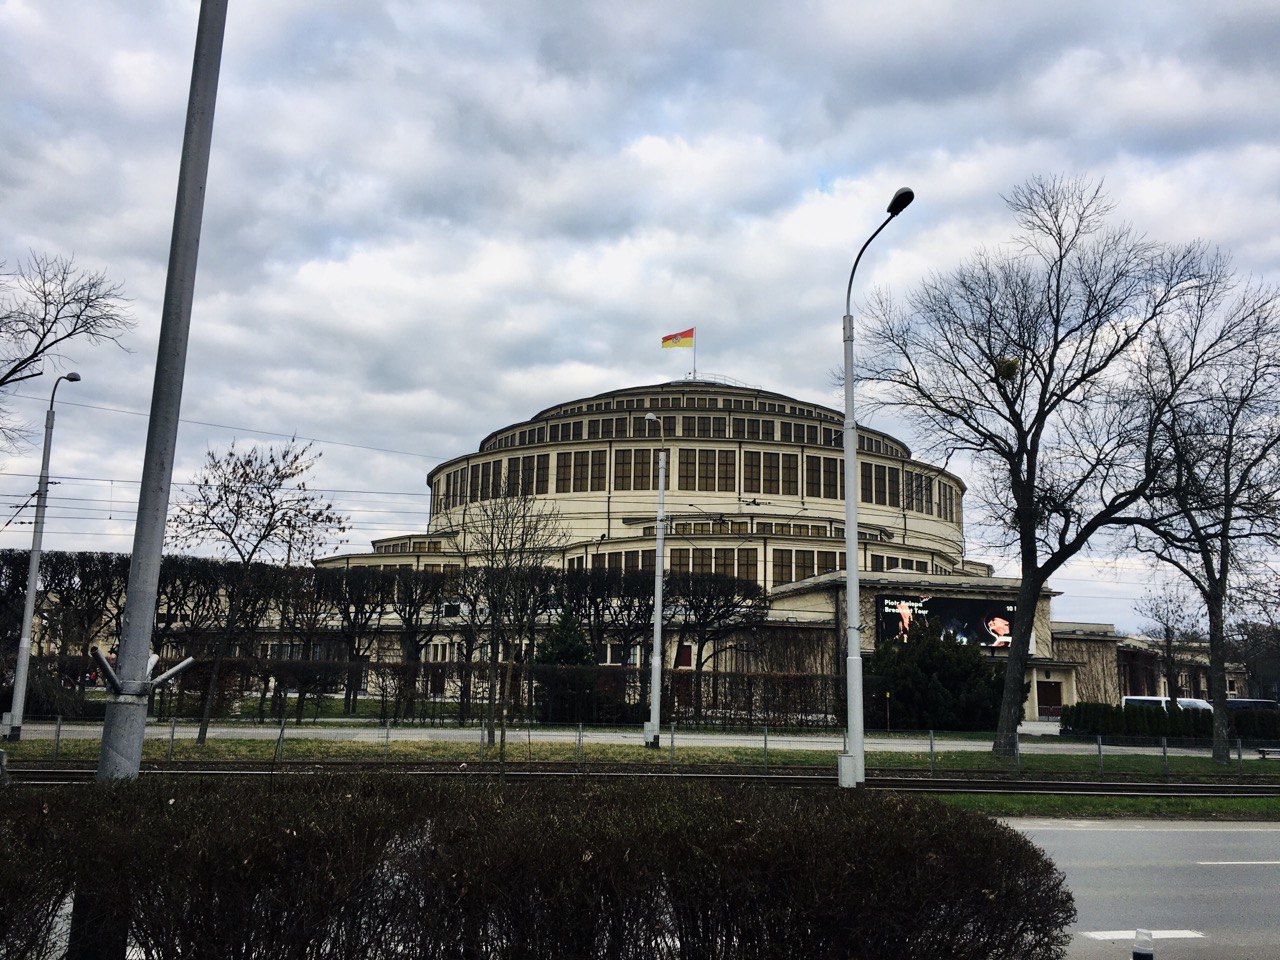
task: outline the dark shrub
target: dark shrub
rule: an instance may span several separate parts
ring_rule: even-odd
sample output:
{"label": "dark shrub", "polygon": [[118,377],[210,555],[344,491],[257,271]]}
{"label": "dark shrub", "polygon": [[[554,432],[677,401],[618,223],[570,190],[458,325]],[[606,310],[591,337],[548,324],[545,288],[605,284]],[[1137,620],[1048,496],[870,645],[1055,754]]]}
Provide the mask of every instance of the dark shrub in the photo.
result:
{"label": "dark shrub", "polygon": [[[891,638],[879,643],[867,664],[868,694],[865,703],[865,718],[868,728],[884,729],[887,723],[896,729],[988,730],[995,729],[1004,682],[1003,661],[995,662],[976,645],[961,643],[953,633],[941,634],[925,620],[914,621],[905,640]],[[886,718],[886,692],[889,706]]]}
{"label": "dark shrub", "polygon": [[30,870],[0,869],[0,926],[4,957],[40,956],[41,924],[74,883],[104,913],[130,916],[130,936],[151,958],[571,958],[929,958],[1060,958],[1075,911],[1060,874],[1038,849],[1009,827],[931,801],[865,792],[803,792],[644,781],[532,784],[503,788],[486,782],[315,776],[266,781],[182,781],[154,779],[111,787],[0,793],[0,838],[28,864],[40,864],[39,883],[21,887]]}

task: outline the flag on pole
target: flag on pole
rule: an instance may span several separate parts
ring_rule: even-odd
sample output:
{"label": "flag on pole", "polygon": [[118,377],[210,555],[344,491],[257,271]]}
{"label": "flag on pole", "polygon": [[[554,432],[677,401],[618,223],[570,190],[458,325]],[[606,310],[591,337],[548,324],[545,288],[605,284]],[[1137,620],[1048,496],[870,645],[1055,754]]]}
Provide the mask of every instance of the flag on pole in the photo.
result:
{"label": "flag on pole", "polygon": [[664,336],[661,341],[661,348],[693,348],[695,328],[689,328],[688,330]]}

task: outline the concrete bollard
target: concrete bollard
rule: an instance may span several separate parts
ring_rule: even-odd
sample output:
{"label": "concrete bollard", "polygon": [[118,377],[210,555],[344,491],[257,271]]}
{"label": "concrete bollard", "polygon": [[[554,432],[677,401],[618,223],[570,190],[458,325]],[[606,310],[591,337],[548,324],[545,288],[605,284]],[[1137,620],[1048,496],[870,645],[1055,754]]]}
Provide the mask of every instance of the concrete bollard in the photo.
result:
{"label": "concrete bollard", "polygon": [[1148,930],[1138,929],[1135,933],[1135,941],[1132,953],[1132,960],[1154,960],[1154,949],[1152,932]]}

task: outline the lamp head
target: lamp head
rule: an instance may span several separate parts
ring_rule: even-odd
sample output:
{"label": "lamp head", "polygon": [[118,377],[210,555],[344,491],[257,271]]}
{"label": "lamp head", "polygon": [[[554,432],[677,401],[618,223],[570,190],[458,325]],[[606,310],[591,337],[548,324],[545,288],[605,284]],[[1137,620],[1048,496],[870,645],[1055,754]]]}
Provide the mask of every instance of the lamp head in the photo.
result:
{"label": "lamp head", "polygon": [[906,207],[910,205],[914,198],[914,193],[912,189],[908,187],[903,187],[895,192],[887,209],[887,213],[891,216],[895,217],[903,211]]}
{"label": "lamp head", "polygon": [[81,380],[81,376],[78,372],[72,371],[65,374],[62,378],[70,382],[77,382]]}
{"label": "lamp head", "polygon": [[658,418],[655,414],[651,413],[647,413],[645,417],[646,421],[652,421],[657,422]]}

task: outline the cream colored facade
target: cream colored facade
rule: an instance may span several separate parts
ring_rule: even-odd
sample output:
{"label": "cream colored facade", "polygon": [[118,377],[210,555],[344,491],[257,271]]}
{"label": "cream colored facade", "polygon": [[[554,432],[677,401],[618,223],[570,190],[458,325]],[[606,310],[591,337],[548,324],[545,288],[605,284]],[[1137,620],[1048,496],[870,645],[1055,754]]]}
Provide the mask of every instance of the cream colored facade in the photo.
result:
{"label": "cream colored facade", "polygon": [[[469,520],[490,500],[519,494],[553,507],[564,533],[555,555],[564,568],[653,570],[660,451],[667,451],[665,568],[669,571],[716,572],[756,581],[771,593],[773,623],[826,632],[838,631],[840,614],[832,594],[843,586],[844,552],[843,414],[835,409],[756,388],[716,381],[689,379],[616,390],[553,406],[487,435],[477,451],[447,461],[430,472],[431,510],[427,532],[375,541],[372,552],[329,558],[318,563],[444,569],[465,565],[477,546],[469,540]],[[907,444],[882,431],[858,428],[858,537],[864,623],[874,623],[877,597],[890,592],[975,599],[1013,596],[1018,582],[991,577],[990,566],[965,560],[963,479],[913,456]],[[1037,716],[1036,681],[1056,671],[1073,703],[1076,664],[1054,661],[1047,591],[1037,621],[1028,716]],[[862,647],[872,648],[875,630],[863,629]]]}
{"label": "cream colored facade", "polygon": [[[345,562],[379,563],[383,566],[461,563],[470,551],[467,515],[485,501],[519,491],[554,506],[566,536],[559,558],[565,567],[653,568],[659,450],[667,450],[667,569],[726,573],[755,580],[768,589],[843,568],[844,529],[842,415],[833,409],[758,389],[701,380],[684,380],[619,390],[552,407],[485,437],[478,451],[441,464],[427,476],[433,503],[427,533],[376,541],[373,553],[340,558]],[[860,504],[859,519],[860,567],[869,571],[904,569],[937,577],[990,570],[964,561],[963,512],[964,484],[960,477],[913,458],[906,444],[880,431],[859,429]]]}

